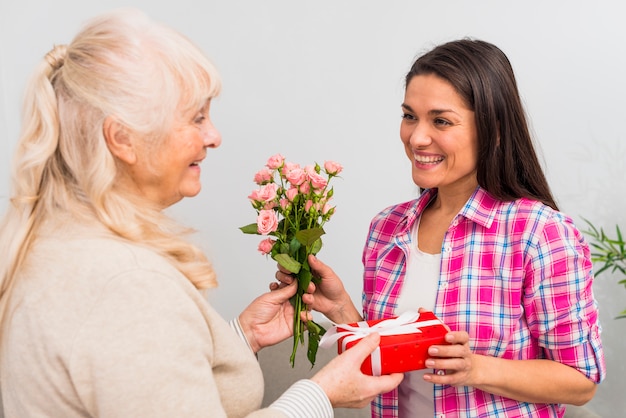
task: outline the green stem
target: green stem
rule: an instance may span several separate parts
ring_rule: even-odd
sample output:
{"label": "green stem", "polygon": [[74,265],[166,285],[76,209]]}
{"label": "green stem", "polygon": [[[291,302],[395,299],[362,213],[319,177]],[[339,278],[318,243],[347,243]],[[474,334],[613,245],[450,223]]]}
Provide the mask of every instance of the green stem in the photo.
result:
{"label": "green stem", "polygon": [[292,353],[290,357],[290,363],[293,369],[295,363],[295,358],[298,346],[300,342],[302,335],[302,324],[301,320],[300,315],[302,303],[300,291],[299,288],[297,292],[294,296],[294,310],[293,337],[293,346]]}

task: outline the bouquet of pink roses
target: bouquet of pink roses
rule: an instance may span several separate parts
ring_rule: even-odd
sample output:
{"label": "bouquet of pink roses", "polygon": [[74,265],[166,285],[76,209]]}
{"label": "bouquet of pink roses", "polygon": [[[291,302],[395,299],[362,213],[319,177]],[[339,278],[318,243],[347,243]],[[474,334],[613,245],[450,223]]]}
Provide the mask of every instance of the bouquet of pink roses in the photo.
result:
{"label": "bouquet of pink roses", "polygon": [[321,236],[325,233],[322,227],[336,211],[329,203],[333,195],[333,188],[329,186],[330,180],[341,172],[342,166],[334,161],[325,161],[323,168],[316,164],[303,167],[286,161],[280,153],[268,158],[266,166],[255,174],[254,181],[259,187],[251,193],[248,197],[257,213],[257,222],[239,228],[245,233],[269,236],[260,242],[258,249],[263,255],[269,255],[282,266],[294,274],[298,282],[298,290],[292,299],[292,303],[295,308],[293,346],[290,362],[294,366],[296,352],[299,344],[304,344],[304,330],[308,331],[308,343],[307,356],[311,364],[314,365],[320,338],[326,332],[323,327],[311,320],[303,322],[300,314],[308,309],[301,299],[311,281],[315,283],[318,279],[312,275],[308,262],[308,255],[318,253],[322,246]]}

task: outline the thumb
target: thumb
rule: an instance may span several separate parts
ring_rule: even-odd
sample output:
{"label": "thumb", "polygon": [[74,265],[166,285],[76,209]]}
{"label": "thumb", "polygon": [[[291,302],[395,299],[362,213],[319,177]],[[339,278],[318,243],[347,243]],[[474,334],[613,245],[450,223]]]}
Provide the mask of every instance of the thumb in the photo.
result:
{"label": "thumb", "polygon": [[314,255],[310,255],[308,261],[309,261],[309,265],[321,278],[326,277],[332,274],[332,269],[321,261]]}
{"label": "thumb", "polygon": [[380,341],[380,336],[378,333],[374,333],[368,335],[360,340],[360,341],[349,350],[346,351],[346,353],[352,353],[354,360],[359,362],[359,366],[379,345]]}
{"label": "thumb", "polygon": [[298,287],[298,281],[294,280],[293,282],[285,286],[280,287],[268,293],[268,297],[273,301],[279,302],[281,303],[295,295]]}

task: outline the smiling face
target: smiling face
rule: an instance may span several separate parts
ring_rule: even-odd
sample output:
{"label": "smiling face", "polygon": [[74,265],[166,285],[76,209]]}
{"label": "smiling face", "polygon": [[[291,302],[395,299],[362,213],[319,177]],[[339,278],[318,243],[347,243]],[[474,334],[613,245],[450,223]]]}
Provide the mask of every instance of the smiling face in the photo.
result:
{"label": "smiling face", "polygon": [[137,141],[139,149],[136,154],[137,158],[136,162],[130,166],[128,171],[130,179],[134,187],[141,195],[157,205],[164,208],[173,204],[185,197],[191,197],[197,195],[201,189],[200,172],[200,164],[206,156],[206,148],[217,148],[221,143],[221,135],[213,125],[209,117],[210,100],[208,100],[202,108],[176,117],[171,132],[163,142],[155,146],[146,145],[145,141]]}
{"label": "smiling face", "polygon": [[412,163],[412,176],[415,184],[422,188],[438,188],[440,193],[448,191],[470,195],[477,186],[476,171],[478,145],[474,113],[450,84],[445,80],[432,74],[414,76],[408,83],[402,108],[403,115],[400,131],[400,136],[405,148],[406,155]]}

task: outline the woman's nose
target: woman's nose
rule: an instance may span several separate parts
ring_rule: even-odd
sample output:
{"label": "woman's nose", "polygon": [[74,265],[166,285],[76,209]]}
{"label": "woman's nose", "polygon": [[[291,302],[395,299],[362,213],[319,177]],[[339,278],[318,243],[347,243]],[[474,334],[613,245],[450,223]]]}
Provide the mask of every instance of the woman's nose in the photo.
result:
{"label": "woman's nose", "polygon": [[421,148],[430,144],[432,140],[430,133],[426,126],[422,124],[415,124],[414,128],[410,134],[409,140],[410,144],[413,148]]}
{"label": "woman's nose", "polygon": [[204,137],[204,146],[207,148],[215,148],[219,147],[222,141],[221,135],[219,131],[215,127],[212,122],[209,122],[209,125]]}

